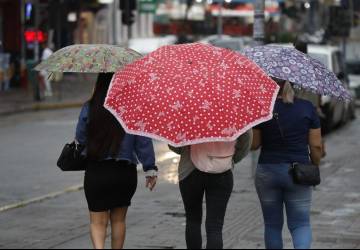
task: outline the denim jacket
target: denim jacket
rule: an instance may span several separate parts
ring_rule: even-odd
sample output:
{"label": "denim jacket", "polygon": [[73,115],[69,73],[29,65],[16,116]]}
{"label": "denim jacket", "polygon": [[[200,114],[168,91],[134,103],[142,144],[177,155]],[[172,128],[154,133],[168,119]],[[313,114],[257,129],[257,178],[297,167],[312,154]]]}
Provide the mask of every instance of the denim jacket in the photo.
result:
{"label": "denim jacket", "polygon": [[[110,157],[103,160],[124,160],[136,165],[140,162],[143,166],[144,171],[147,172],[153,170],[157,170],[155,163],[155,154],[153,144],[151,139],[144,137],[127,134],[125,134],[122,145],[116,158]],[[89,103],[86,103],[83,107],[79,117],[79,121],[77,125],[76,134],[76,139],[81,145],[86,145],[87,141],[87,127],[89,120]]]}

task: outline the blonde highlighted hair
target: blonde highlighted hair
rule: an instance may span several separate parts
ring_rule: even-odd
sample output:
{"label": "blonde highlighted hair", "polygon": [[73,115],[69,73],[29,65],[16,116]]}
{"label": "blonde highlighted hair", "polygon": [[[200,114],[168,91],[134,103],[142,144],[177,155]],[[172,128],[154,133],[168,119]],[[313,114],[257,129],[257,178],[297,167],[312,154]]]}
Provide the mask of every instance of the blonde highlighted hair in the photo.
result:
{"label": "blonde highlighted hair", "polygon": [[282,88],[280,96],[282,97],[284,103],[289,104],[293,104],[295,99],[295,92],[290,82],[288,81],[286,81]]}

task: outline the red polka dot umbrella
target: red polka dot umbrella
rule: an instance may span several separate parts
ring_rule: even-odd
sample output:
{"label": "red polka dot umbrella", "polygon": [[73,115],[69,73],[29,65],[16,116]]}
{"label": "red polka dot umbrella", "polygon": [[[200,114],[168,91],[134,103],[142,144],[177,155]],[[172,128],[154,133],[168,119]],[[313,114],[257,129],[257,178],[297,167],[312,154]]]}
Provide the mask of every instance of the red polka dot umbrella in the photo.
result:
{"label": "red polka dot umbrella", "polygon": [[127,132],[131,134],[140,135],[164,141],[174,146],[183,146],[207,142],[232,141],[251,128],[272,118],[273,109],[279,88],[257,65],[242,55],[228,50],[198,43],[194,44],[166,46],[131,64],[115,74],[104,105],[119,121]]}

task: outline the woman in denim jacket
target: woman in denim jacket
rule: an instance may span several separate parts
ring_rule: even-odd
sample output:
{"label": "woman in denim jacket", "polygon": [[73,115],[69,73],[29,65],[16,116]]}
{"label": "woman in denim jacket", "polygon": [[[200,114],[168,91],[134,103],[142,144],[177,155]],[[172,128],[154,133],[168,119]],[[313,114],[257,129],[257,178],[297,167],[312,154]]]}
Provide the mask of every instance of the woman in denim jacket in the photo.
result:
{"label": "woman in denim jacket", "polygon": [[155,155],[152,140],[147,138],[126,134],[120,124],[110,112],[106,110],[103,106],[113,74],[100,74],[97,81],[93,96],[90,101],[85,104],[81,112],[76,132],[76,139],[78,143],[85,146],[85,152],[88,162],[84,183],[85,194],[90,212],[91,228],[91,237],[95,249],[104,249],[108,223],[111,222],[112,234],[112,247],[115,249],[120,249],[124,246],[126,227],[125,223],[127,212],[137,188],[137,168],[138,160],[142,163],[146,176],[146,185],[151,191],[155,187],[157,179],[157,168],[155,165]]}

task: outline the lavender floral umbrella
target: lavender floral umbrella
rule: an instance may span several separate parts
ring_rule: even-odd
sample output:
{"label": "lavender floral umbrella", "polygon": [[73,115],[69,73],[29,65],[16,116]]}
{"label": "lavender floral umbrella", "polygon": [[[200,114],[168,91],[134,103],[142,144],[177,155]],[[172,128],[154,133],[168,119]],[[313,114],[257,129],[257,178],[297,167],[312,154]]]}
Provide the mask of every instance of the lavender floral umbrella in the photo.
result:
{"label": "lavender floral umbrella", "polygon": [[333,72],[332,72],[321,63],[307,55],[293,48],[276,45],[268,45],[264,46],[260,46],[246,49],[243,52],[247,57],[251,59],[263,69],[269,76],[274,77],[292,82],[296,87],[321,95],[332,96],[344,101],[352,99],[350,93],[345,88],[342,83]]}

